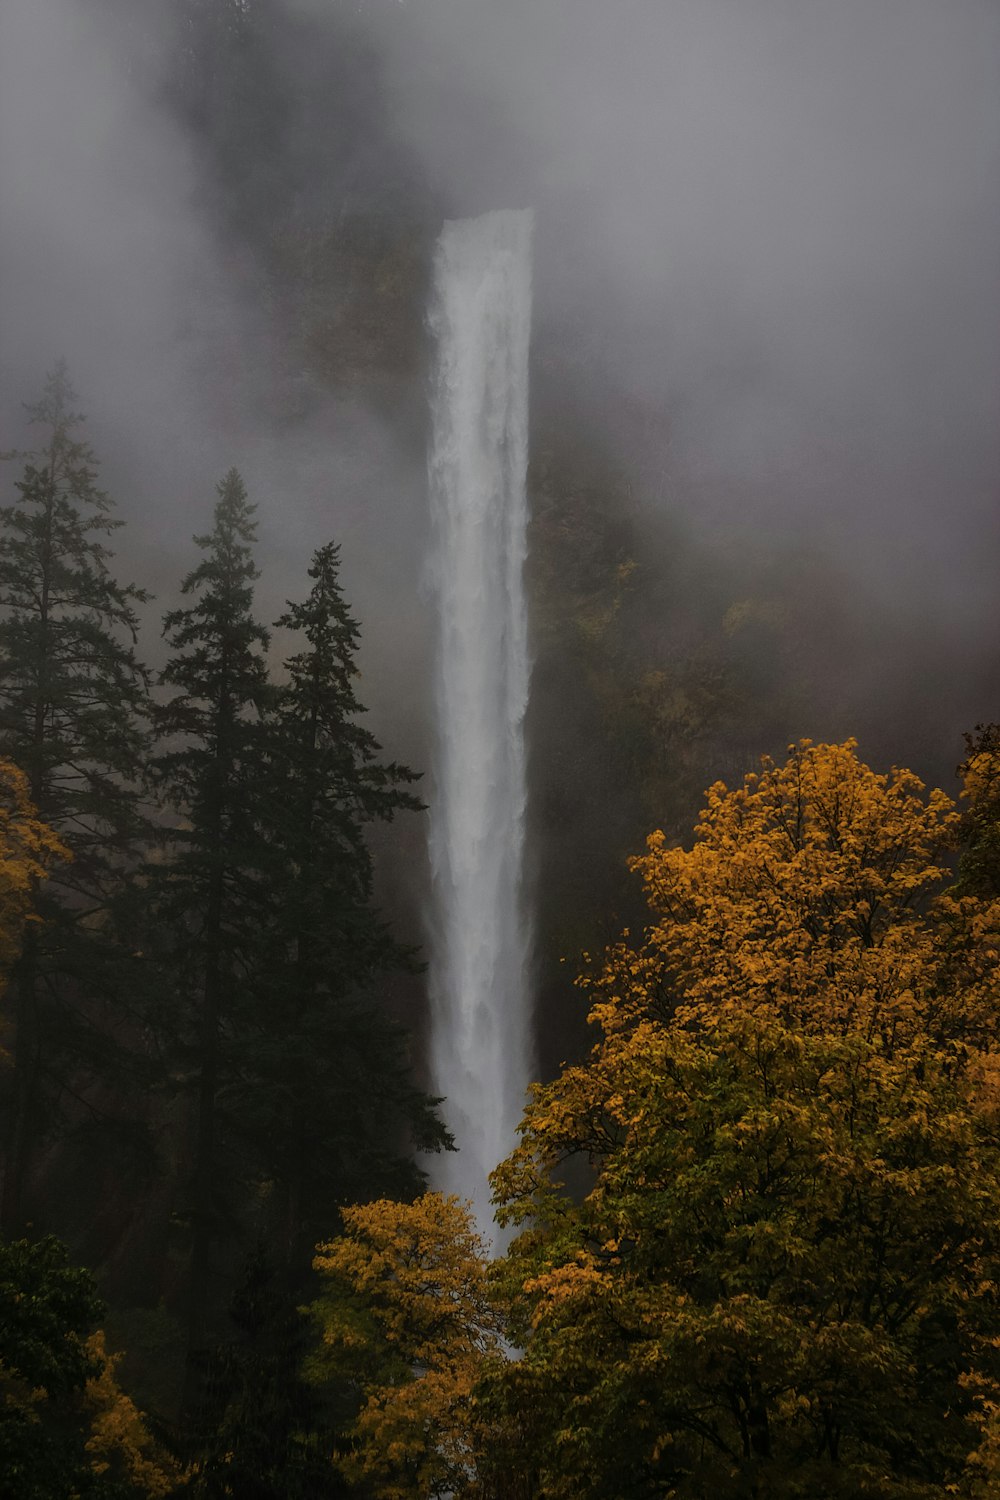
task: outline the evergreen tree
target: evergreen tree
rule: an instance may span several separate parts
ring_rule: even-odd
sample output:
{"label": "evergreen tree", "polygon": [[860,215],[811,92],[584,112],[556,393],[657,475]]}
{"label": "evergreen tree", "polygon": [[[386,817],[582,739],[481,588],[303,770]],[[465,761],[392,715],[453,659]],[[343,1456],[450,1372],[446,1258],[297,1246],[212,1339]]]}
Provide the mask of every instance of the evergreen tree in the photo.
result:
{"label": "evergreen tree", "polygon": [[229,1060],[223,1042],[238,1024],[244,989],[252,972],[264,898],[255,815],[260,744],[260,715],[268,688],[263,652],[269,637],[252,616],[254,515],[240,474],[232,468],[219,485],[212,532],[194,539],[206,556],[181,587],[195,602],[167,613],[163,630],[173,651],[160,680],[177,691],[156,715],[161,733],[174,743],[158,758],[158,772],[182,819],[171,832],[174,858],[155,875],[156,910],[175,941],[171,957],[181,1004],[177,1038],[195,1087],[193,1164],[190,1205],[191,1249],[188,1309],[188,1405],[193,1397],[197,1348],[203,1339],[210,1298],[213,1252],[223,1214],[220,1187],[220,1093]]}
{"label": "evergreen tree", "polygon": [[73,408],[75,395],[62,363],[47,376],[41,398],[26,409],[45,434],[40,450],[27,454],[16,501],[0,510],[0,753],[24,769],[30,797],[41,819],[57,832],[73,856],[40,893],[43,928],[29,927],[15,978],[15,1066],[6,1104],[6,1155],[2,1218],[8,1231],[23,1221],[23,1191],[31,1152],[60,1093],[72,1086],[79,1093],[88,1075],[105,1073],[116,1049],[114,1033],[99,1021],[101,1004],[125,1005],[119,951],[107,916],[124,867],[133,856],[144,827],[136,787],[146,754],[146,677],[134,651],[141,591],[112,577],[107,537],[121,525],[98,481],[95,455],[77,431],[83,419]]}
{"label": "evergreen tree", "polygon": [[309,1322],[260,1243],[245,1263],[228,1312],[233,1335],[214,1350],[206,1361],[206,1437],[190,1488],[194,1494],[207,1497],[240,1496],[242,1500],[323,1500],[347,1493],[329,1458],[334,1438],[316,1388],[305,1380],[302,1369],[313,1341]]}
{"label": "evergreen tree", "polygon": [[365,831],[373,820],[390,820],[397,811],[423,807],[408,787],[418,778],[407,766],[380,761],[380,744],[357,719],[364,711],[354,691],[359,633],[339,584],[339,548],[331,543],[316,552],[309,573],[314,585],[304,603],[292,604],[276,624],[303,637],[303,647],[286,661],[287,683],[277,695],[267,735],[269,786],[264,808],[274,904],[263,1001],[248,1039],[243,1076],[250,1081],[243,1095],[246,1125],[262,1149],[264,1169],[276,1188],[279,1239],[289,1260],[334,1226],[337,1208],[379,1192],[408,1197],[421,1189],[423,1178],[412,1161],[412,1149],[440,1149],[447,1139],[430,1101],[411,1081],[404,1031],[388,1019],[372,988],[389,974],[414,965],[412,955],[395,941],[373,905],[373,869]]}

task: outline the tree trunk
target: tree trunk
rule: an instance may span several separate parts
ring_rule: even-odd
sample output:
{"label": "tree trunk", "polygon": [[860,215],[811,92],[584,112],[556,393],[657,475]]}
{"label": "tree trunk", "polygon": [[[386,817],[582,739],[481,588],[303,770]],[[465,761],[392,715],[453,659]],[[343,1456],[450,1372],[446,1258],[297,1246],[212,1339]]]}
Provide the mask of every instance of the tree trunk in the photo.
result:
{"label": "tree trunk", "polygon": [[0,1230],[7,1239],[20,1237],[25,1232],[24,1209],[24,1191],[32,1149],[32,1126],[37,1096],[40,1065],[40,1033],[37,1014],[37,937],[30,926],[25,934],[22,952],[15,971],[14,983],[16,1036],[14,1051],[12,1105],[6,1140],[2,1198],[0,1202]]}
{"label": "tree trunk", "polygon": [[217,1232],[215,1195],[216,1139],[216,1105],[219,1077],[219,1027],[221,1008],[221,988],[222,864],[214,872],[206,921],[206,961],[199,1031],[200,1069],[197,1094],[195,1156],[193,1180],[192,1241],[188,1288],[187,1335],[182,1411],[189,1421],[196,1416],[201,1388],[199,1356],[203,1348],[210,1303],[212,1253]]}

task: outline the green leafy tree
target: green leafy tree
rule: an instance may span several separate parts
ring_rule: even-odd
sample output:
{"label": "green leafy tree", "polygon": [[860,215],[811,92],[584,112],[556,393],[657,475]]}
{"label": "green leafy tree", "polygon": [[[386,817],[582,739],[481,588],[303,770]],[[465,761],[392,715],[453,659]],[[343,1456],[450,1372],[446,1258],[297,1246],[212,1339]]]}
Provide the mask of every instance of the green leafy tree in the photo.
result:
{"label": "green leafy tree", "polygon": [[302,637],[302,648],[286,660],[287,684],[276,694],[266,726],[267,786],[259,811],[270,860],[269,960],[259,976],[260,999],[242,1057],[245,1086],[240,1093],[244,1124],[257,1143],[278,1198],[278,1239],[290,1260],[303,1260],[319,1233],[332,1229],[338,1207],[379,1192],[407,1198],[424,1184],[411,1153],[441,1148],[447,1139],[430,1100],[412,1082],[405,1034],[380,1008],[377,987],[392,971],[414,966],[412,955],[395,941],[373,905],[373,868],[365,834],[371,823],[423,805],[406,787],[418,779],[407,767],[381,761],[377,739],[358,720],[364,709],[356,697],[358,626],[348,611],[339,582],[339,549],[331,543],[316,552],[309,574],[314,584],[305,602],[291,605],[276,624]]}
{"label": "green leafy tree", "polygon": [[64,1244],[50,1236],[36,1243],[0,1241],[0,1465],[0,1490],[21,1500],[64,1500],[70,1496],[110,1500],[125,1493],[95,1473],[86,1449],[89,1430],[84,1398],[87,1382],[100,1371],[87,1337],[103,1310],[89,1272],[70,1266]]}
{"label": "green leafy tree", "polygon": [[531,1413],[543,1494],[558,1496],[678,1495],[929,1497],[958,1481],[975,1442],[970,1372],[992,1393],[998,1373],[995,1344],[1000,1318],[990,1270],[1000,1245],[995,1128],[976,1107],[969,1075],[955,1077],[954,1057],[922,1044],[892,1059],[859,1037],[804,1036],[779,1022],[727,1018],[701,1034],[643,1026],[605,1040],[583,1096],[552,1088],[529,1114],[529,1146],[548,1155],[592,1154],[597,1181],[578,1206],[523,1158],[499,1176],[518,1213],[530,1204],[537,1223],[512,1250],[507,1271],[526,1357],[505,1371],[500,1405]]}
{"label": "green leafy tree", "polygon": [[0,1493],[25,1500],[165,1500],[183,1477],[179,1466],[153,1439],[142,1416],[114,1378],[118,1357],[107,1354],[103,1334],[92,1330],[105,1311],[89,1271],[71,1265],[65,1245],[51,1235],[34,1242],[0,1240]]}
{"label": "green leafy tree", "polygon": [[25,1180],[33,1150],[60,1094],[71,1081],[77,1092],[89,1074],[105,1075],[117,1051],[114,1025],[102,1024],[102,1009],[120,1010],[130,1002],[109,914],[123,867],[133,860],[145,828],[136,789],[146,755],[146,676],[134,650],[141,590],[115,581],[106,539],[121,524],[98,481],[95,456],[78,431],[82,422],[64,364],[48,375],[41,398],[27,410],[44,435],[40,450],[26,455],[15,502],[0,509],[0,753],[22,768],[37,815],[59,835],[73,856],[38,892],[44,926],[27,928],[15,982],[15,1066],[6,1104],[6,1163],[2,1218],[7,1229],[21,1222]]}
{"label": "green leafy tree", "polygon": [[263,848],[255,823],[261,752],[261,713],[268,691],[264,651],[269,637],[252,616],[255,523],[241,475],[232,468],[219,484],[212,532],[195,539],[205,558],[183,581],[182,590],[195,602],[167,613],[164,630],[172,652],[160,680],[175,691],[156,716],[168,747],[156,763],[162,783],[182,817],[170,831],[171,861],[154,873],[155,911],[173,936],[171,967],[180,997],[179,1061],[193,1079],[195,1097],[193,1163],[190,1197],[191,1253],[189,1289],[189,1403],[194,1400],[195,1353],[205,1337],[213,1253],[223,1217],[220,1151],[220,1093],[232,1059],[225,1043],[239,1023],[265,905],[261,866]]}

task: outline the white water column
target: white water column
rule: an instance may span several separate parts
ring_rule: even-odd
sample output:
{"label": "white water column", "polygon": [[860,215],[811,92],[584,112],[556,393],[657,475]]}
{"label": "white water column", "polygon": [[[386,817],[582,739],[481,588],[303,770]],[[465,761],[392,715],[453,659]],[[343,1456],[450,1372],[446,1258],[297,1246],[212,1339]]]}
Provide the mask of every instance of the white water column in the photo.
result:
{"label": "white water column", "polygon": [[429,468],[432,517],[431,581],[439,610],[435,690],[438,733],[430,811],[430,848],[434,903],[430,952],[433,1081],[460,1152],[437,1157],[431,1168],[437,1187],[473,1200],[481,1230],[496,1241],[486,1175],[514,1146],[531,1067],[528,922],[523,891],[526,796],[524,726],[529,680],[524,586],[532,213],[503,211],[445,224],[437,246],[430,323],[437,345]]}

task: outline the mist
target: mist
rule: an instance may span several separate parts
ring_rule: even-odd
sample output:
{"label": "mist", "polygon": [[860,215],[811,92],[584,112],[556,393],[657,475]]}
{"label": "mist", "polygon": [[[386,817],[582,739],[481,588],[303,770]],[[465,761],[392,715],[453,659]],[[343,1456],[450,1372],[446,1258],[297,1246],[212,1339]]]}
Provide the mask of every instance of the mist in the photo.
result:
{"label": "mist", "polygon": [[987,602],[995,519],[998,391],[997,289],[1000,19],[990,5],[879,0],[877,4],[760,3],[484,4],[439,2],[404,6],[406,20],[379,10],[400,116],[438,177],[470,208],[488,199],[532,199],[541,209],[540,297],[552,316],[573,324],[591,358],[595,346],[620,387],[662,410],[671,428],[672,478],[680,491],[736,476],[762,495],[753,507],[766,525],[817,525],[846,556],[868,555],[905,587],[927,586],[947,566],[954,607]]}
{"label": "mist", "polygon": [[[114,539],[119,571],[153,591],[142,650],[155,667],[161,659],[157,622],[198,557],[191,537],[206,530],[219,478],[235,463],[258,509],[261,577],[257,613],[267,622],[306,590],[305,570],[314,549],[333,537],[343,544],[346,590],[364,624],[364,661],[375,663],[365,695],[378,711],[422,659],[425,610],[418,590],[404,587],[424,518],[423,464],[404,416],[394,422],[354,391],[326,388],[297,365],[250,249],[222,231],[216,183],[203,146],[169,106],[163,82],[182,42],[180,10],[156,5],[75,4],[75,0],[12,0],[0,25],[0,317],[0,442],[5,450],[32,446],[22,404],[37,398],[46,369],[65,357],[108,490],[126,527]],[[379,712],[379,729],[393,739],[394,725]]]}
{"label": "mist", "polygon": [[[562,0],[287,1],[264,9],[301,29],[270,61],[285,107],[281,160],[292,164],[297,221],[326,224],[358,206],[387,216],[419,200],[426,224],[495,207],[533,206],[537,215],[535,391],[565,391],[634,487],[646,514],[677,513],[705,537],[818,547],[843,574],[845,593],[878,594],[899,619],[963,652],[977,685],[952,712],[990,716],[996,626],[1000,200],[1000,17],[990,4],[928,0],[758,1]],[[0,276],[3,445],[26,442],[19,414],[55,357],[67,357],[109,485],[129,526],[120,539],[130,568],[165,600],[191,562],[190,534],[203,527],[216,479],[235,461],[260,507],[263,616],[274,615],[316,546],[332,534],[344,543],[345,585],[361,619],[380,732],[421,723],[428,608],[420,577],[427,519],[420,380],[324,382],[289,356],[290,340],[247,245],[221,227],[203,144],[168,105],[161,85],[179,44],[183,7],[114,4],[11,0],[5,11],[0,77]],[[378,100],[364,94],[349,48],[373,53]],[[339,115],[316,113],[325,91]]]}

